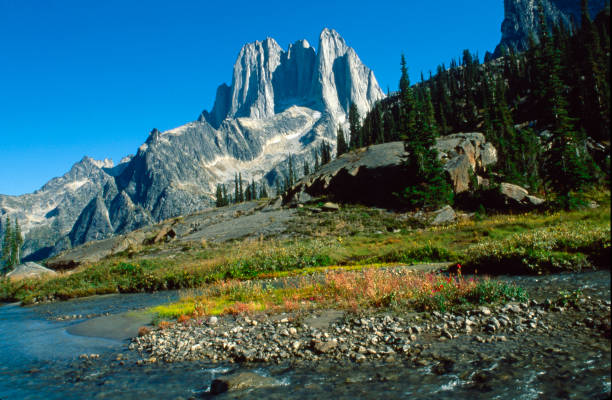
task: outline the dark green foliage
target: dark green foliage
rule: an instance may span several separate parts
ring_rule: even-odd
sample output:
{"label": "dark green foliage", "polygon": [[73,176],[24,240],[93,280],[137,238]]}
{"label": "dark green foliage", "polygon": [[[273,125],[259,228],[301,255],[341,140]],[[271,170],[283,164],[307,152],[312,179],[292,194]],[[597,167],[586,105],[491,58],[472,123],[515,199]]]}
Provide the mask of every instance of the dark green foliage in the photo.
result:
{"label": "dark green foliage", "polygon": [[221,207],[225,206],[229,204],[229,200],[227,197],[227,192],[226,190],[225,185],[218,184],[217,186],[216,193],[216,207]]}
{"label": "dark green foliage", "polygon": [[[337,132],[337,157],[339,157],[340,156],[348,151],[348,145],[347,145],[343,129],[339,126]],[[305,168],[305,175],[307,175],[308,174]]]}
{"label": "dark green foliage", "polygon": [[535,192],[556,193],[561,196],[579,193],[581,189],[603,178],[609,180],[610,158],[608,152],[593,153],[588,145],[592,140],[609,147],[610,139],[610,17],[608,7],[593,20],[588,14],[588,1],[582,0],[582,28],[571,30],[563,26],[549,27],[543,17],[539,19],[541,36],[538,44],[532,35],[530,50],[518,54],[509,49],[500,59],[481,65],[477,56],[465,50],[459,62],[451,59],[450,68],[440,65],[435,74],[425,81],[411,87],[404,56],[401,62],[400,91],[377,103],[364,119],[359,139],[362,146],[406,139],[418,132],[424,131],[445,134],[456,132],[483,132],[497,150],[498,162],[490,171],[501,180],[521,185]]}
{"label": "dark green foliage", "polygon": [[321,165],[325,165],[331,161],[331,150],[330,145],[326,142],[325,141],[321,143],[320,147],[321,161]]}
{"label": "dark green foliage", "polygon": [[3,274],[10,272],[14,267],[20,264],[21,260],[20,252],[23,245],[23,237],[17,220],[15,220],[14,225],[12,225],[9,217],[7,216],[2,244],[2,265],[0,265],[0,273]]}
{"label": "dark green foliage", "polygon": [[[360,123],[360,116],[357,107],[354,103],[351,103],[349,109],[350,140],[350,148],[353,149],[363,147],[364,143],[364,139],[362,135]],[[326,164],[323,161],[322,164]]]}
{"label": "dark green foliage", "polygon": [[429,90],[425,90],[417,94],[417,100],[413,96],[412,90],[409,85],[405,60],[402,55],[401,71],[402,75],[400,82],[400,122],[405,149],[408,154],[405,164],[406,170],[406,187],[402,195],[411,207],[433,207],[452,202],[452,190],[446,179],[444,170],[437,156],[437,151],[433,148],[437,131],[433,109],[429,95]]}

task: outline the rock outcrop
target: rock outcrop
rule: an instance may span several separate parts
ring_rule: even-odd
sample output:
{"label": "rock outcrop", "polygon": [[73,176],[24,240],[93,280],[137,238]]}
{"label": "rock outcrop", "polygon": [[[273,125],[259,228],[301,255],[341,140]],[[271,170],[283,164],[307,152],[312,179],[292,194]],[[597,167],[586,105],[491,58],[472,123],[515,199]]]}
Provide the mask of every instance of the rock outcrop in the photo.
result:
{"label": "rock outcrop", "polygon": [[17,266],[5,276],[11,280],[16,280],[37,278],[45,276],[52,276],[58,274],[54,271],[33,262],[27,262]]}
{"label": "rock outcrop", "polygon": [[[502,53],[502,49],[513,49],[517,51],[525,51],[528,47],[529,37],[532,33],[537,43],[540,32],[538,17],[537,2],[533,0],[504,0],[504,18],[501,29],[502,33],[502,38],[500,43],[495,50],[493,57],[499,57]],[[562,24],[570,28],[580,26],[581,22],[581,5],[579,0],[542,0],[546,20],[549,26],[557,24]],[[589,7],[592,19],[606,6],[607,0],[589,0]]]}
{"label": "rock outcrop", "polygon": [[[323,166],[316,172],[298,182],[284,198],[284,204],[291,205],[307,202],[314,198],[322,196],[330,197],[340,201],[359,202],[372,205],[396,207],[402,204],[397,194],[405,188],[405,176],[411,172],[404,169],[403,162],[407,156],[403,142],[390,142],[360,149],[345,154]],[[438,138],[435,145],[456,194],[470,189],[472,176],[485,171],[487,167],[497,161],[496,149],[487,142],[481,133],[459,133]]]}

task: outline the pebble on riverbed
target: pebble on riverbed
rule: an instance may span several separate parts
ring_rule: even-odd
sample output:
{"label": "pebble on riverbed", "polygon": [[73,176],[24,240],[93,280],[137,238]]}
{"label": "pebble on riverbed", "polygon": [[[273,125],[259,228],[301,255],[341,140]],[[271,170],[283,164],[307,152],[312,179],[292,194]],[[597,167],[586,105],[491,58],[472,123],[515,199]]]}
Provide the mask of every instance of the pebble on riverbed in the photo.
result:
{"label": "pebble on riverbed", "polygon": [[[533,300],[528,303],[511,303],[498,307],[486,307],[454,314],[436,312],[421,318],[417,315],[407,316],[376,315],[362,316],[346,313],[317,328],[305,323],[305,319],[313,319],[313,313],[305,315],[298,312],[270,317],[265,315],[247,317],[237,316],[210,317],[207,321],[187,324],[177,324],[169,328],[154,331],[132,340],[130,349],[139,352],[143,358],[141,364],[161,361],[174,362],[193,360],[248,362],[316,361],[321,359],[358,362],[381,360],[412,360],[415,364],[422,365],[424,361],[418,355],[436,341],[452,340],[466,336],[477,343],[489,343],[508,340],[511,335],[521,335],[530,330],[548,331],[551,327],[547,319],[548,314],[565,312],[566,308],[546,303],[539,304]],[[611,308],[609,304],[592,305],[588,302],[583,307],[604,307]],[[585,325],[599,325],[586,320]]]}

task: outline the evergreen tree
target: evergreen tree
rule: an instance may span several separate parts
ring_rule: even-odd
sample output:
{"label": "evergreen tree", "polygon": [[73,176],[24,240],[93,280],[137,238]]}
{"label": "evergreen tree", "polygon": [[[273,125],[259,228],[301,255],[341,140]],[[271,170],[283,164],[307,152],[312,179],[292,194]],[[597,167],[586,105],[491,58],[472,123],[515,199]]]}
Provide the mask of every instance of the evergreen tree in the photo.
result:
{"label": "evergreen tree", "polygon": [[401,57],[401,64],[400,93],[399,95],[400,99],[399,128],[398,130],[401,138],[405,140],[416,131],[416,112],[415,101],[410,83],[405,57],[403,54]]}
{"label": "evergreen tree", "polygon": [[218,184],[216,190],[216,202],[215,200],[216,207],[221,207],[224,205],[223,192],[222,185],[220,184]]}
{"label": "evergreen tree", "polygon": [[310,175],[310,171],[309,166],[307,160],[304,160],[303,169],[304,176],[306,176]]}
{"label": "evergreen tree", "polygon": [[13,238],[12,242],[13,246],[12,251],[12,266],[15,267],[21,263],[21,248],[23,244],[23,238],[20,227],[17,220],[15,220],[15,225],[13,233]]}
{"label": "evergreen tree", "polygon": [[[361,134],[360,117],[359,112],[355,103],[351,103],[349,109],[350,140],[350,145],[351,149],[363,147],[364,143],[363,138]],[[322,164],[326,164],[323,161]]]}
{"label": "evergreen tree", "polygon": [[225,186],[226,185],[222,185],[222,192],[223,206],[225,206],[229,205],[229,200],[227,190]]}
{"label": "evergreen tree", "polygon": [[324,141],[321,144],[320,148],[321,158],[321,165],[325,165],[331,161],[331,149],[328,143]]}
{"label": "evergreen tree", "polygon": [[317,152],[315,149],[314,154],[314,172],[318,171],[320,167],[319,156],[318,150]]}
{"label": "evergreen tree", "polygon": [[244,202],[244,194],[242,180],[241,173],[239,173],[238,178],[238,186],[239,190],[238,195],[238,202],[240,203]]}
{"label": "evergreen tree", "polygon": [[233,201],[235,204],[239,202],[239,192],[238,175],[239,174],[235,173],[235,179],[234,181],[235,185],[235,189]]}
{"label": "evergreen tree", "polygon": [[259,198],[261,199],[264,198],[268,198],[268,193],[267,191],[265,182],[262,182],[260,188]]}
{"label": "evergreen tree", "polygon": [[344,133],[342,127],[339,126],[337,132],[337,158],[348,151],[348,147],[345,138]]}
{"label": "evergreen tree", "polygon": [[9,271],[12,267],[12,253],[14,245],[13,243],[14,241],[13,228],[11,224],[10,216],[7,216],[5,225],[3,241],[2,242],[2,254],[3,268],[2,272],[5,273]]}
{"label": "evergreen tree", "polygon": [[[400,90],[405,92],[402,98],[402,106],[404,110],[404,123],[412,126],[409,132],[404,131],[404,146],[408,155],[405,163],[407,179],[407,186],[403,193],[404,198],[411,207],[434,207],[441,204],[449,204],[452,200],[452,190],[446,179],[445,174],[434,147],[436,133],[434,128],[428,120],[429,107],[424,107],[422,103],[414,100],[411,88],[405,86],[408,84],[407,70],[404,57],[402,57],[402,77],[400,81]],[[411,109],[406,109],[408,104]]]}

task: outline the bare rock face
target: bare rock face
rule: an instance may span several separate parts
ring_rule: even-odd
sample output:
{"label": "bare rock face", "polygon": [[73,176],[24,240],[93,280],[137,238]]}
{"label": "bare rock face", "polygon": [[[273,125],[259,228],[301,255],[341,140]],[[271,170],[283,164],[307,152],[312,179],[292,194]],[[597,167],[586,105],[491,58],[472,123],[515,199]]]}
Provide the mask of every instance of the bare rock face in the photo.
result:
{"label": "bare rock face", "polygon": [[471,174],[478,174],[486,171],[487,167],[497,162],[497,152],[491,143],[486,142],[484,135],[481,133],[459,133],[438,138],[435,147],[438,151],[442,161],[445,163],[444,168],[449,175],[453,186],[454,193],[461,193],[470,189],[471,179]]}
{"label": "bare rock face", "polygon": [[103,239],[113,234],[113,229],[107,209],[101,197],[97,196],[86,206],[80,215],[72,229],[68,235],[73,246],[82,244],[90,241]]}
{"label": "bare rock face", "polygon": [[[402,205],[395,193],[400,193],[404,188],[406,174],[412,173],[403,167],[403,162],[407,157],[403,142],[390,142],[356,150],[345,154],[323,166],[315,173],[303,179],[292,188],[284,199],[284,205],[294,205],[322,196],[328,196],[341,201],[360,202],[373,205],[394,207]],[[459,133],[438,138],[436,147],[456,194],[470,189],[471,176],[486,169],[497,160],[495,147],[486,142],[482,133]]]}
{"label": "bare rock face", "polygon": [[[540,34],[537,5],[538,3],[534,0],[504,0],[504,18],[501,29],[502,33],[502,38],[500,43],[495,50],[494,57],[499,57],[502,53],[502,49],[513,49],[516,51],[523,51],[528,49],[529,35],[533,34],[537,42]],[[579,27],[581,23],[581,5],[579,0],[542,0],[545,17],[550,27],[558,24],[562,24],[570,28],[573,26]],[[596,14],[603,10],[606,5],[606,0],[589,0],[589,8],[592,18],[595,18]]]}
{"label": "bare rock face", "polygon": [[234,175],[240,172],[244,180],[274,186],[287,170],[289,155],[296,166],[314,163],[314,150],[325,141],[334,149],[337,125],[347,126],[347,110],[352,101],[363,115],[384,96],[371,70],[362,64],[357,55],[335,31],[325,28],[320,34],[318,52],[305,40],[296,41],[285,51],[271,38],[247,44],[240,51],[233,69],[232,84],[219,86],[212,111],[203,111],[197,120],[164,132],[153,130],[136,154],[125,159],[117,167],[107,160],[99,162],[86,157],[67,174],[51,181],[36,193],[20,196],[0,196],[0,217],[10,215],[12,219],[18,218],[26,238],[24,255],[42,259],[78,244],[116,234],[122,234],[147,224],[198,211],[212,206],[216,184],[225,184],[232,192]]}

